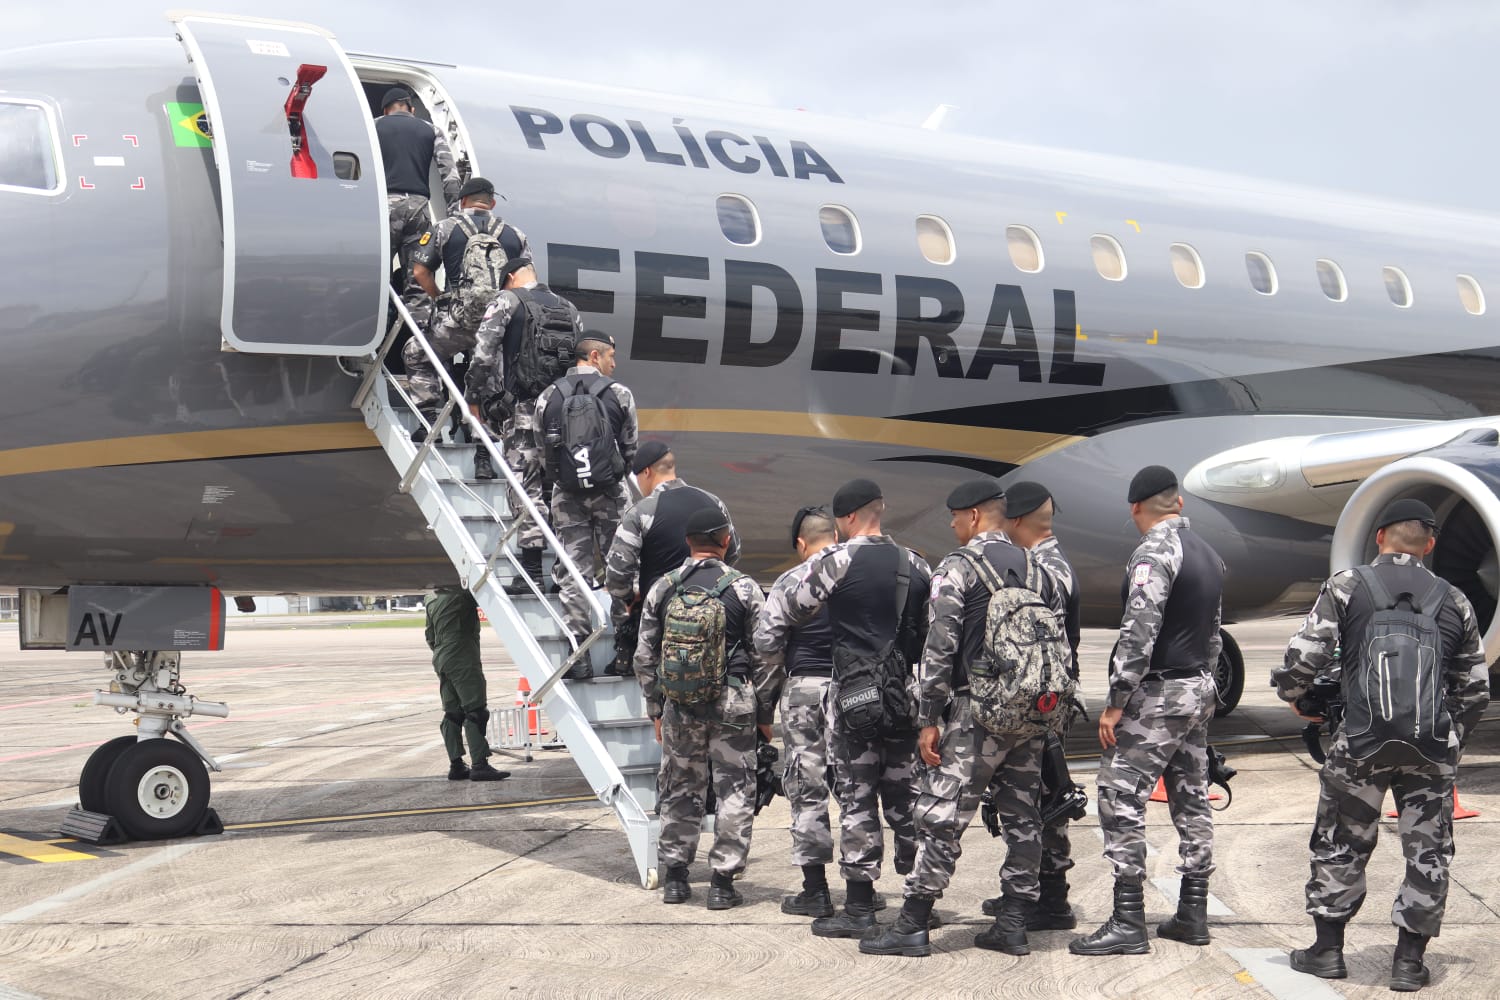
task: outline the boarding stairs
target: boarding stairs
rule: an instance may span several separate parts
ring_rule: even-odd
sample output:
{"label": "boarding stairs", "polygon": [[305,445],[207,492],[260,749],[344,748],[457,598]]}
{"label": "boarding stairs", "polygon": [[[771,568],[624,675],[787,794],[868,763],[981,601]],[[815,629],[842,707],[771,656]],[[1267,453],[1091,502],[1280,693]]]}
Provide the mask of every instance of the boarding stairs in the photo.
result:
{"label": "boarding stairs", "polygon": [[[526,743],[533,704],[540,706],[600,801],[613,808],[628,839],[642,885],[655,888],[658,821],[654,811],[660,751],[638,682],[601,674],[614,655],[607,596],[581,574],[521,488],[519,474],[507,466],[494,439],[468,409],[459,388],[402,302],[395,300],[398,315],[378,353],[367,361],[354,402],[399,475],[399,490],[412,496],[457,571],[457,580],[471,592],[532,691],[527,702],[515,709],[491,709],[496,735]],[[528,579],[520,568],[517,536],[527,517],[541,522],[547,549],[544,565],[548,584],[554,573],[565,573],[586,584],[595,630],[585,642],[576,645],[565,625],[564,609],[550,587],[531,585],[529,596],[511,596],[503,588],[514,578]],[[430,427],[418,413],[401,380],[385,369],[385,358],[405,326],[441,374],[446,397],[444,407]],[[487,450],[498,479],[487,481],[473,478],[476,442]],[[562,675],[583,658],[591,662],[596,680],[566,681]],[[461,419],[470,443],[451,444],[446,431],[454,414]],[[418,425],[428,430],[424,443],[414,444],[411,436]]]}

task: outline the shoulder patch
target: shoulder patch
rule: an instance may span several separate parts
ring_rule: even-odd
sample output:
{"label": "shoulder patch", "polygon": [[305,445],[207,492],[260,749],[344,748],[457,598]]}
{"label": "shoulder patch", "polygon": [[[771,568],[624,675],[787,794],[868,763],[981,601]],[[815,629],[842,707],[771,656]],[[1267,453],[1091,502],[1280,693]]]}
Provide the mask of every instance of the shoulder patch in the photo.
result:
{"label": "shoulder patch", "polygon": [[419,245],[426,246],[431,241],[432,235],[430,231],[423,234],[419,241]]}
{"label": "shoulder patch", "polygon": [[1149,562],[1141,562],[1135,566],[1132,572],[1132,584],[1138,587],[1143,586],[1149,581],[1153,565]]}

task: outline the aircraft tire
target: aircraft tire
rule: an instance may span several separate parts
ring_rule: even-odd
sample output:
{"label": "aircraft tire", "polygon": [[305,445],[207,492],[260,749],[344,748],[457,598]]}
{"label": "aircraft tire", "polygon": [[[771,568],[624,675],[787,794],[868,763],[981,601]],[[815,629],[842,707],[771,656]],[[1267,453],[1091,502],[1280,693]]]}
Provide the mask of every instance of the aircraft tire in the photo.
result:
{"label": "aircraft tire", "polygon": [[125,749],[110,771],[108,781],[108,811],[132,839],[145,840],[179,837],[192,833],[203,820],[209,804],[210,784],[207,769],[196,753],[181,743],[166,737],[139,742]]}
{"label": "aircraft tire", "polygon": [[1245,679],[1245,666],[1242,652],[1228,632],[1221,629],[1220,634],[1223,645],[1219,660],[1214,672],[1218,703],[1213,716],[1220,718],[1227,716],[1236,708],[1242,696]]}
{"label": "aircraft tire", "polygon": [[101,745],[89,756],[80,773],[79,782],[79,805],[83,810],[99,813],[107,813],[109,808],[107,799],[108,779],[111,768],[128,747],[134,745],[138,740],[134,734],[115,738]]}

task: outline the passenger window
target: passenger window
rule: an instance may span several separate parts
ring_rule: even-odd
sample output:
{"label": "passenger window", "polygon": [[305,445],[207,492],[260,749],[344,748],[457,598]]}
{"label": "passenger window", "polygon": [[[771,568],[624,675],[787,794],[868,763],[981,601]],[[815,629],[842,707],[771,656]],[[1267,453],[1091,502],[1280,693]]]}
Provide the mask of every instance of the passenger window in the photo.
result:
{"label": "passenger window", "polygon": [[1273,264],[1269,257],[1263,253],[1257,252],[1248,252],[1245,257],[1247,270],[1252,287],[1260,294],[1273,295],[1277,290],[1278,284],[1276,272]]}
{"label": "passenger window", "polygon": [[52,193],[62,190],[58,147],[50,116],[42,105],[34,103],[0,102],[0,187],[36,192]]}
{"label": "passenger window", "polygon": [[849,210],[840,206],[826,205],[819,210],[819,219],[823,237],[828,248],[835,253],[843,255],[857,254],[860,249],[860,234],[857,222]]}
{"label": "passenger window", "polygon": [[1406,275],[1398,268],[1391,266],[1382,267],[1382,274],[1388,295],[1393,304],[1401,308],[1410,307],[1413,299],[1411,287]]}
{"label": "passenger window", "polygon": [[731,194],[719,195],[717,202],[717,214],[721,231],[729,242],[742,246],[752,246],[760,241],[760,225],[756,211],[752,203],[743,196]]}
{"label": "passenger window", "polygon": [[1023,225],[1009,225],[1005,231],[1010,258],[1017,269],[1026,273],[1038,273],[1044,268],[1044,257],[1039,238],[1035,231]]}
{"label": "passenger window", "polygon": [[951,264],[956,257],[956,253],[953,235],[947,223],[935,216],[923,215],[916,219],[916,234],[919,247],[925,259],[931,263],[943,265]]}
{"label": "passenger window", "polygon": [[1126,275],[1126,263],[1123,249],[1113,237],[1101,234],[1097,234],[1091,237],[1091,252],[1096,269],[1100,276],[1112,281],[1122,281]]}
{"label": "passenger window", "polygon": [[357,154],[341,151],[333,153],[333,159],[335,174],[338,179],[352,181],[359,180],[361,176],[361,168]]}
{"label": "passenger window", "polygon": [[1315,264],[1318,279],[1320,287],[1327,298],[1335,302],[1344,302],[1347,298],[1347,286],[1343,272],[1337,263],[1328,259],[1318,259]]}
{"label": "passenger window", "polygon": [[1467,312],[1476,316],[1483,315],[1486,309],[1485,298],[1481,287],[1475,278],[1469,275],[1458,275],[1457,283],[1460,300]]}
{"label": "passenger window", "polygon": [[1192,246],[1184,243],[1174,243],[1169,248],[1173,272],[1180,284],[1189,289],[1201,289],[1206,281],[1203,265],[1198,253]]}

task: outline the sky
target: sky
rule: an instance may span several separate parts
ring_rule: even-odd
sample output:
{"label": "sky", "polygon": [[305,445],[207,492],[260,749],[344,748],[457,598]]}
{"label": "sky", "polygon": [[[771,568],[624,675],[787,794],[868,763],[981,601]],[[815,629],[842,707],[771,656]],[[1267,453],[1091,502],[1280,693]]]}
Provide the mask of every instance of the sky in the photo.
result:
{"label": "sky", "polygon": [[[460,5],[369,0],[198,0],[195,9],[309,21],[333,31],[348,50],[485,66],[519,72],[915,125],[940,104],[953,105],[943,130],[1036,145],[1110,153],[1488,213],[1500,211],[1500,187],[1494,180],[1500,146],[1494,104],[1500,70],[1500,5],[1490,0],[1135,0],[929,0],[925,3],[763,0],[755,4],[638,0],[632,4],[482,2],[467,16]],[[166,0],[143,4],[133,0],[22,0],[5,14],[0,46],[75,38],[167,34]]]}

